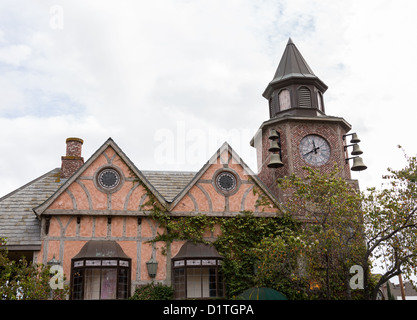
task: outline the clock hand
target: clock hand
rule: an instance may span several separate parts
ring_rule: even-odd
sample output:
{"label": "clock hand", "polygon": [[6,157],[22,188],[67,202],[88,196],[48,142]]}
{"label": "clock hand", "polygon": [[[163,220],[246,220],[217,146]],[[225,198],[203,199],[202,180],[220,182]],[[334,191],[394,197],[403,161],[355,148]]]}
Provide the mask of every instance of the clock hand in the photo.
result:
{"label": "clock hand", "polygon": [[314,148],[313,150],[312,150],[309,152],[303,155],[304,156],[305,156],[313,152],[315,152]]}
{"label": "clock hand", "polygon": [[320,147],[316,147],[312,149],[312,150],[302,156],[305,156],[309,154],[315,152],[313,153],[317,154],[317,150],[321,148]]}

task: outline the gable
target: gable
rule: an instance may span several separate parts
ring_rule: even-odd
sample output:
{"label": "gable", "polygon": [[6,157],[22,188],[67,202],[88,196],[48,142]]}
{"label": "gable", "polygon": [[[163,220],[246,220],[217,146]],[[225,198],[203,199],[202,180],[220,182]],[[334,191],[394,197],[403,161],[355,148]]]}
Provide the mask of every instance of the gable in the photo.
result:
{"label": "gable", "polygon": [[[79,215],[90,214],[135,215],[139,213],[143,213],[143,209],[142,205],[148,201],[149,193],[159,201],[161,205],[165,206],[165,201],[162,196],[158,193],[145,177],[134,165],[114,142],[113,140],[109,139],[73,176],[69,178],[57,192],[43,204],[34,210],[36,214],[66,214],[70,213]],[[115,174],[118,179],[113,180]],[[116,184],[114,188],[112,182]]]}
{"label": "gable", "polygon": [[[226,142],[203,167],[189,184],[174,200],[171,205],[170,210],[173,215],[186,215],[199,213],[213,215],[230,215],[237,214],[243,211],[250,211],[256,213],[276,213],[278,209],[279,203],[257,177]],[[223,178],[225,184],[222,188],[221,181]]]}

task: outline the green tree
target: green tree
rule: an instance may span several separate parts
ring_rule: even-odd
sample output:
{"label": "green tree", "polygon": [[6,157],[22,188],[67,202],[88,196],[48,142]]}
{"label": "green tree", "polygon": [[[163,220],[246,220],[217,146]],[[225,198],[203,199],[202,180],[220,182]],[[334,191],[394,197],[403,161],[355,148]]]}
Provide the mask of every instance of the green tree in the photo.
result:
{"label": "green tree", "polygon": [[340,298],[351,299],[351,293],[349,282],[350,277],[349,270],[352,265],[360,263],[364,248],[363,227],[361,203],[362,197],[357,187],[340,177],[340,171],[336,166],[332,172],[323,174],[317,170],[305,166],[306,177],[292,175],[279,180],[278,184],[285,193],[287,198],[284,203],[286,210],[305,222],[303,226],[303,240],[305,247],[302,254],[306,267],[307,276],[311,284],[315,284],[318,289],[319,297],[330,299]]}
{"label": "green tree", "polygon": [[[367,298],[375,299],[379,288],[384,283],[390,279],[402,273],[408,279],[412,281],[411,276],[415,270],[413,270],[417,262],[417,157],[410,157],[403,151],[407,164],[403,169],[397,170],[388,167],[389,174],[383,177],[387,182],[386,186],[378,190],[374,188],[368,190],[367,194],[364,200],[364,220],[367,249],[363,258],[363,266],[365,270],[365,293]],[[367,285],[369,281],[368,274],[369,267],[366,262],[371,258],[377,261],[382,261],[381,267],[385,268],[385,272],[380,278],[375,287],[370,291]]]}
{"label": "green tree", "polygon": [[265,287],[272,288],[285,294],[287,298],[291,300],[302,299],[308,299],[309,287],[308,279],[305,274],[301,258],[306,247],[306,243],[304,242],[299,230],[294,230],[287,228],[283,228],[276,236],[264,237],[254,250],[256,256],[258,261],[256,267],[256,271],[254,281],[257,287]]}
{"label": "green tree", "polygon": [[267,244],[267,239],[274,239],[283,235],[297,228],[297,223],[288,216],[256,217],[252,212],[244,212],[239,215],[220,219],[220,223],[222,234],[214,243],[218,251],[224,259],[222,265],[222,269],[229,297],[237,296],[245,290],[251,287],[266,284],[277,287],[277,282],[286,281],[282,278],[275,278],[275,283],[269,283],[260,276],[254,277],[257,269],[263,274],[267,272],[260,268],[264,262],[263,258],[270,248],[260,246],[261,243]]}
{"label": "green tree", "polygon": [[6,238],[0,238],[0,300],[37,300],[56,299],[61,300],[65,298],[69,291],[67,285],[62,289],[52,290],[49,283],[51,278],[50,271],[50,267],[37,264],[29,263],[23,258],[18,261],[19,262],[9,260],[7,255],[6,242]]}

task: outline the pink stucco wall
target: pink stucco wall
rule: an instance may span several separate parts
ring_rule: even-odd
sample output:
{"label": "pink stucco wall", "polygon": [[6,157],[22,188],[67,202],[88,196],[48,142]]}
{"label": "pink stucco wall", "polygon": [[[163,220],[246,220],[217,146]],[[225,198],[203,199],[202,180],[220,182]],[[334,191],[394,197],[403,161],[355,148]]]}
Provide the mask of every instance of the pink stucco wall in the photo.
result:
{"label": "pink stucco wall", "polygon": [[[147,201],[146,190],[142,185],[138,185],[138,179],[129,166],[115,150],[110,146],[96,158],[44,212],[51,216],[48,235],[43,233],[42,248],[37,260],[44,263],[54,256],[62,260],[65,275],[69,279],[71,268],[71,260],[88,240],[95,239],[109,239],[117,241],[128,256],[132,258],[131,278],[133,283],[150,280],[146,267],[146,263],[151,257],[153,252],[158,261],[158,271],[156,280],[164,280],[169,278],[167,263],[170,263],[162,249],[165,244],[160,242],[153,245],[147,242],[164,231],[158,226],[157,222],[146,217],[147,213],[139,205]],[[237,214],[244,209],[254,212],[276,212],[272,205],[259,208],[255,204],[259,194],[253,194],[253,188],[259,189],[250,178],[246,175],[242,165],[228,161],[230,155],[226,149],[221,155],[222,160],[209,166],[202,176],[178,202],[170,211],[174,214],[192,214],[205,213],[223,215],[228,207],[227,214]],[[114,166],[123,176],[123,184],[118,191],[110,194],[99,189],[94,182],[94,178],[97,172],[105,166]],[[232,170],[239,180],[239,190],[233,194],[225,196],[215,188],[212,182],[214,174],[224,167],[225,163],[228,170]],[[172,242],[170,256],[173,257],[178,253],[184,241]],[[216,227],[215,236],[220,235],[220,228]],[[212,237],[211,232],[207,231],[205,236]],[[110,222],[107,217],[112,217]]]}

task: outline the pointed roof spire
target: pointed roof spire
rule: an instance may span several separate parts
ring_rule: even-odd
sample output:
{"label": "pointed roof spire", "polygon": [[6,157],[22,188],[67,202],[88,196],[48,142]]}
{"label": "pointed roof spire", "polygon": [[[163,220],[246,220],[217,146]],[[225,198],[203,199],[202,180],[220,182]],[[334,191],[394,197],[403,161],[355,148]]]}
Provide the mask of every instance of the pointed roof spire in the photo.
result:
{"label": "pointed roof spire", "polygon": [[270,87],[274,87],[278,84],[287,80],[293,79],[306,80],[315,80],[320,88],[323,92],[327,90],[327,86],[316,76],[299,51],[293,42],[291,38],[289,38],[288,42],[275,74],[273,80],[269,84],[263,95],[268,99],[272,92]]}
{"label": "pointed roof spire", "polygon": [[273,82],[283,80],[287,78],[296,77],[316,77],[312,70],[309,66],[293,42],[290,37],[274,77]]}

